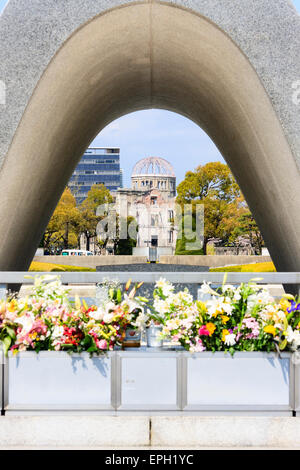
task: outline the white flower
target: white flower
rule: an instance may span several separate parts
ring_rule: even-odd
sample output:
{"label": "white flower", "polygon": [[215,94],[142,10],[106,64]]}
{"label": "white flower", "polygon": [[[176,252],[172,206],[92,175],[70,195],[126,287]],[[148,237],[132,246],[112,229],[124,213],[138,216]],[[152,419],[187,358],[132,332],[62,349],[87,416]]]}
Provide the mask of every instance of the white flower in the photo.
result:
{"label": "white flower", "polygon": [[162,314],[168,313],[170,310],[170,306],[168,301],[157,298],[155,298],[153,305],[154,308],[157,313]]}
{"label": "white flower", "polygon": [[238,290],[234,293],[233,299],[236,303],[237,302],[241,299],[241,296],[239,290]]}
{"label": "white flower", "polygon": [[230,316],[232,313],[233,307],[230,302],[225,302],[224,296],[219,298],[214,298],[206,303],[208,314],[211,316],[220,314],[225,313]]}
{"label": "white flower", "polygon": [[291,348],[294,350],[298,349],[298,348],[300,345],[300,334],[299,330],[293,330],[291,326],[288,326],[287,330],[287,334],[286,338],[288,342],[289,343],[291,344]]}
{"label": "white flower", "polygon": [[111,313],[105,313],[103,317],[104,324],[105,323],[111,323],[115,315],[113,312]]}
{"label": "white flower", "polygon": [[222,286],[222,291],[223,293],[229,290],[230,291],[234,291],[235,289],[236,288],[232,285],[226,284]]}
{"label": "white flower", "polygon": [[124,294],[124,299],[121,305],[123,306],[127,305],[128,307],[128,312],[130,313],[139,308],[141,308],[139,304],[134,300],[130,298],[127,294]]}
{"label": "white flower", "polygon": [[204,281],[199,290],[200,296],[209,294],[212,295],[218,295],[210,286],[211,283],[209,282],[207,283]]}
{"label": "white flower", "polygon": [[146,326],[149,319],[148,315],[145,314],[143,310],[138,316],[133,324],[131,325],[135,326],[140,329],[144,329]]}
{"label": "white flower", "polygon": [[19,317],[17,317],[16,322],[17,323],[21,325],[22,325],[22,334],[25,334],[31,330],[35,319],[33,315],[29,313],[26,313],[26,314]]}
{"label": "white flower", "polygon": [[180,291],[172,296],[170,299],[170,303],[174,304],[176,306],[181,306],[182,304],[186,304],[191,305],[193,302],[193,298],[191,294],[189,293],[188,289],[183,290],[185,291]]}
{"label": "white flower", "polygon": [[170,282],[163,278],[160,278],[156,283],[155,287],[157,288],[161,288],[164,296],[167,297],[174,291],[174,287]]}
{"label": "white flower", "polygon": [[247,313],[250,313],[255,306],[261,306],[259,307],[269,306],[269,304],[273,304],[275,300],[274,299],[270,294],[268,290],[264,289],[259,292],[256,293],[249,296],[247,300]]}
{"label": "white flower", "polygon": [[104,313],[103,309],[99,308],[95,311],[93,311],[89,312],[89,316],[95,320],[100,321],[102,321],[104,316],[105,311]]}
{"label": "white flower", "polygon": [[224,340],[225,345],[230,346],[232,346],[236,344],[235,338],[236,340],[236,335],[234,334],[227,334],[225,337],[225,342]]}
{"label": "white flower", "polygon": [[285,313],[280,310],[276,304],[271,304],[269,305],[265,305],[261,311],[259,312],[259,316],[261,317],[263,321],[267,322],[268,320],[272,319],[276,322],[283,321],[286,317]]}
{"label": "white flower", "polygon": [[62,326],[55,325],[55,326],[52,333],[52,338],[55,339],[62,337],[64,334],[64,327]]}

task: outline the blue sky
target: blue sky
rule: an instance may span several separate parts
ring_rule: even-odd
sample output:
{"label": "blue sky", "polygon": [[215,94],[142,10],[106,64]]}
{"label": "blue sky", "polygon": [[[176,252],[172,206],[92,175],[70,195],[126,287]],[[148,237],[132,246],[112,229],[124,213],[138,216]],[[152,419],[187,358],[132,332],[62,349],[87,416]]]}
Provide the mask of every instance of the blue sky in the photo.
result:
{"label": "blue sky", "polygon": [[4,7],[7,2],[7,0],[0,0],[0,11],[1,11],[3,7]]}
{"label": "blue sky", "polygon": [[300,13],[300,0],[292,0],[292,4],[293,2],[295,6],[298,10]]}
{"label": "blue sky", "polygon": [[139,159],[150,156],[162,157],[168,160],[174,167],[178,182],[183,179],[186,171],[194,168],[201,163],[212,161],[223,160],[215,145],[201,129],[191,121],[172,112],[154,109],[132,113],[115,120],[102,131],[93,142],[92,146],[116,146],[121,148],[121,166],[124,171],[124,186],[129,186],[131,171],[134,165]]}
{"label": "blue sky", "polygon": [[[92,144],[96,146],[115,146],[121,148],[121,166],[124,170],[124,184],[128,186],[130,182],[130,176],[132,168],[137,160],[149,156],[160,156],[170,161],[174,166],[178,183],[183,179],[186,171],[194,168],[198,165],[211,161],[223,161],[221,154],[206,134],[194,123],[183,117],[171,112],[159,110],[145,110],[126,115],[108,125],[97,137]],[[300,0],[293,0],[295,6],[300,13]],[[0,0],[0,12],[8,1]]]}

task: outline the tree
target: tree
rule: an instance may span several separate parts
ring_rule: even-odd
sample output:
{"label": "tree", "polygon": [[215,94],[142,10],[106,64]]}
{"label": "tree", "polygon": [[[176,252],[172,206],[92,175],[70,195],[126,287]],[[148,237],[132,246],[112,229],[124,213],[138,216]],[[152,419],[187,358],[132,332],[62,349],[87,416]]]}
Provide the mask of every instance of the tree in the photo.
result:
{"label": "tree", "polygon": [[[198,166],[194,172],[187,172],[184,181],[178,185],[176,202],[184,208],[184,204],[191,204],[194,215],[197,204],[204,204],[204,228],[203,251],[206,254],[206,246],[209,238],[221,238],[227,240],[244,210],[243,198],[240,190],[228,166],[219,162],[212,162],[202,166]],[[176,253],[183,252],[186,241],[184,235],[182,239],[177,242]]]}
{"label": "tree", "polygon": [[80,225],[81,233],[85,233],[86,239],[86,249],[89,250],[90,248],[90,239],[97,236],[96,231],[97,225],[103,216],[97,216],[96,213],[99,206],[112,203],[113,199],[109,190],[102,184],[96,185],[93,185],[88,193],[87,197],[82,203],[79,208],[81,215],[81,227]]}
{"label": "tree", "polygon": [[76,247],[78,243],[78,235],[80,230],[81,216],[76,206],[76,201],[69,188],[67,187],[64,191],[58,204],[51,218],[43,237],[43,247],[50,252],[53,249],[62,248],[67,249],[70,247]]}
{"label": "tree", "polygon": [[239,222],[238,226],[234,229],[233,233],[233,237],[236,238],[241,235],[245,235],[249,238],[251,245],[255,248],[255,252],[260,255],[262,251],[262,247],[264,246],[264,241],[261,233],[257,225],[255,220],[252,215],[249,211],[245,211],[239,218]]}
{"label": "tree", "polygon": [[240,196],[241,192],[228,166],[225,164],[218,162],[210,162],[203,166],[199,166],[193,171],[186,172],[185,179],[177,186],[177,204],[187,204],[193,202],[211,199],[223,200],[229,202],[231,202]]}

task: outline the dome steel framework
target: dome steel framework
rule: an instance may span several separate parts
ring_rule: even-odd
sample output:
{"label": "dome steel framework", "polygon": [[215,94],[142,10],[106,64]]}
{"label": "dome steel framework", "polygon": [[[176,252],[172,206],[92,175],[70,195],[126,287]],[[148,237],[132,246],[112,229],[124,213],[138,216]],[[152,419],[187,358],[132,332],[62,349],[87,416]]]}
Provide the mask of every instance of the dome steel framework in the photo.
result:
{"label": "dome steel framework", "polygon": [[172,165],[166,160],[162,158],[158,157],[147,157],[137,162],[133,169],[132,177],[136,176],[149,175],[162,176],[166,176],[175,177],[175,173]]}

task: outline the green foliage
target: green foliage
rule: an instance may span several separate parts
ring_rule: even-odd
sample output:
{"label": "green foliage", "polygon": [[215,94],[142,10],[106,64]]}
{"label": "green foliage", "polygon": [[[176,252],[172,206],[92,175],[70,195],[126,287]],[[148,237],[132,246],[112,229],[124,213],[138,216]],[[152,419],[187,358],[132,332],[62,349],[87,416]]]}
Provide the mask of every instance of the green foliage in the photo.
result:
{"label": "green foliage", "polygon": [[[219,162],[212,162],[203,166],[199,166],[193,171],[187,172],[184,181],[178,185],[177,190],[178,195],[176,202],[181,205],[184,211],[184,204],[192,204],[193,211],[197,204],[204,204],[204,239],[203,250],[206,255],[206,246],[209,238],[219,238],[225,242],[233,242],[241,235],[250,237],[251,241],[262,240],[259,230],[248,208],[241,192],[228,166]],[[183,235],[183,239],[177,244],[176,250],[176,254],[197,254],[193,251],[189,252],[185,249],[186,241]],[[251,217],[251,224],[245,222],[249,222],[248,215]]]}
{"label": "green foliage", "polygon": [[[102,184],[96,185],[93,185],[88,193],[87,197],[82,203],[79,208],[81,216],[80,231],[86,235],[87,243],[86,249],[89,250],[90,239],[97,236],[96,230],[99,222],[106,215],[97,216],[97,207],[107,205],[113,203],[113,198],[111,195],[109,190]],[[98,244],[98,246],[102,246],[102,244]]]}
{"label": "green foliage", "polygon": [[51,218],[43,237],[42,241],[44,248],[50,251],[52,247],[56,249],[61,248],[66,249],[70,247],[76,247],[78,243],[78,236],[80,232],[81,216],[79,211],[76,205],[76,201],[69,188],[66,188],[63,193],[59,202]]}
{"label": "green foliage", "polygon": [[132,255],[133,249],[135,246],[136,248],[136,241],[132,239],[128,238],[129,239],[119,240],[117,243],[115,253],[117,255]]}
{"label": "green foliage", "polygon": [[[203,249],[197,250],[186,250],[185,248],[187,240],[183,235],[183,238],[179,239],[177,239],[176,244],[175,255],[204,255],[204,251]],[[190,242],[190,240],[187,241]]]}
{"label": "green foliage", "polygon": [[177,186],[177,203],[182,204],[198,200],[202,201],[206,198],[224,200],[230,203],[237,198],[240,194],[239,188],[228,166],[219,162],[211,162],[203,166],[199,165],[194,171],[190,171],[186,173],[184,181]]}
{"label": "green foliage", "polygon": [[250,241],[255,250],[257,254],[261,254],[262,248],[264,244],[263,238],[258,226],[255,220],[250,212],[245,212],[239,217],[238,222],[239,222],[238,226],[234,228],[232,235],[234,239],[240,235],[245,235],[249,236]]}

